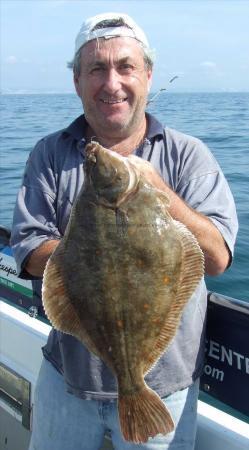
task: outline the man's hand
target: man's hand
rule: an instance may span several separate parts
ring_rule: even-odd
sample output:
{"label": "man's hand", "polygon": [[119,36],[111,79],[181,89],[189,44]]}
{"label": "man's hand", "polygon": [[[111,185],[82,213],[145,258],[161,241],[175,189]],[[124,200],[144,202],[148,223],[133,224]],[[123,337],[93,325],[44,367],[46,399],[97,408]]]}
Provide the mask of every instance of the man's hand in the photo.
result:
{"label": "man's hand", "polygon": [[165,193],[169,200],[169,205],[168,210],[172,218],[182,223],[195,235],[204,254],[205,260],[205,272],[209,275],[217,275],[223,273],[230,261],[230,254],[222,235],[209,218],[194,210],[183,201],[163,180],[151,164],[148,162],[136,157],[129,157],[131,161],[137,168],[151,185]]}

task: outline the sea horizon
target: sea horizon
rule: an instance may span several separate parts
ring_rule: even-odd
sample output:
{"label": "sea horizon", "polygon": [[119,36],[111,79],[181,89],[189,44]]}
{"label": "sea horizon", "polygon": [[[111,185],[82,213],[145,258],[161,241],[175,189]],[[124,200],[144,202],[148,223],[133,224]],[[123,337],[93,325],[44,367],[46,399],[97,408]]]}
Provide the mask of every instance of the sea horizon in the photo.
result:
{"label": "sea horizon", "polygon": [[[62,91],[57,91],[52,89],[43,91],[41,90],[32,90],[18,89],[16,90],[8,90],[0,91],[0,95],[57,95],[70,95],[74,94],[77,95],[74,90]],[[249,90],[241,90],[243,91],[237,90],[196,90],[172,90],[164,89],[166,90],[159,95],[178,94],[248,94]],[[149,95],[153,95],[160,91],[160,89],[156,90],[155,88]]]}

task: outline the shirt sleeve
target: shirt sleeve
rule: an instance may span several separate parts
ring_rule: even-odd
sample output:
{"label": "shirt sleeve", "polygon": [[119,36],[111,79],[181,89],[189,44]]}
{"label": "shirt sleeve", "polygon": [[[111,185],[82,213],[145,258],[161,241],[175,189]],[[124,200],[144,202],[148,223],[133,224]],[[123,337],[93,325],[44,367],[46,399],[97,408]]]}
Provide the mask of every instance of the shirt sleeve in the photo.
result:
{"label": "shirt sleeve", "polygon": [[200,141],[196,140],[196,147],[188,162],[187,176],[182,177],[178,187],[177,192],[192,208],[209,218],[218,229],[223,237],[230,252],[231,257],[233,256],[236,237],[238,229],[238,223],[234,199],[226,179],[219,165],[207,147]]}
{"label": "shirt sleeve", "polygon": [[27,162],[21,187],[18,194],[14,212],[11,239],[11,245],[16,262],[18,275],[22,278],[34,278],[25,271],[24,267],[27,259],[31,252],[41,245],[45,241],[53,239],[60,239],[60,235],[56,221],[56,180],[53,168],[53,159],[44,139],[36,145]]}

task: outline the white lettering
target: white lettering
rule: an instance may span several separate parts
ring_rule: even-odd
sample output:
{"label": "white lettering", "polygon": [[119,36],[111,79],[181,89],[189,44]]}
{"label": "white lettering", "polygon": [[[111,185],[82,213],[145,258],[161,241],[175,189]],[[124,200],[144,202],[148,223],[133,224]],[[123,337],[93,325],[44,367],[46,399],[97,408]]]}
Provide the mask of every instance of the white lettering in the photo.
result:
{"label": "white lettering", "polygon": [[[209,357],[219,360],[224,363],[224,362],[228,364],[229,366],[233,366],[234,365],[238,370],[242,370],[249,374],[249,358],[248,358],[241,354],[216,342],[212,340],[208,341],[206,341],[207,347],[206,346],[206,351]],[[208,375],[210,375],[210,373],[209,373],[204,372]]]}
{"label": "white lettering", "polygon": [[226,359],[229,365],[232,366],[233,357],[233,353],[231,349],[226,350],[226,349],[222,344],[221,349],[221,361],[224,362],[225,360]]}
{"label": "white lettering", "polygon": [[212,375],[213,378],[217,378],[215,379],[218,380],[222,382],[224,378],[224,373],[223,371],[216,368],[213,368]]}
{"label": "white lettering", "polygon": [[[209,352],[208,356],[209,356],[217,360],[219,360],[220,345],[216,342],[212,340],[210,340],[210,345]],[[214,353],[218,353],[218,355],[216,354]]]}
{"label": "white lettering", "polygon": [[238,352],[233,352],[233,353],[237,358],[237,367],[240,371],[241,369],[241,359],[244,359],[244,356],[240,354],[236,353]]}
{"label": "white lettering", "polygon": [[249,374],[249,358],[245,358],[245,361],[246,373]]}
{"label": "white lettering", "polygon": [[204,370],[205,374],[209,376],[210,374],[211,376],[212,371],[212,367],[209,365],[205,365]]}
{"label": "white lettering", "polygon": [[214,368],[209,365],[205,365],[204,369],[204,373],[208,376],[210,376],[215,379],[222,382],[224,378],[224,373],[223,371],[216,368]]}

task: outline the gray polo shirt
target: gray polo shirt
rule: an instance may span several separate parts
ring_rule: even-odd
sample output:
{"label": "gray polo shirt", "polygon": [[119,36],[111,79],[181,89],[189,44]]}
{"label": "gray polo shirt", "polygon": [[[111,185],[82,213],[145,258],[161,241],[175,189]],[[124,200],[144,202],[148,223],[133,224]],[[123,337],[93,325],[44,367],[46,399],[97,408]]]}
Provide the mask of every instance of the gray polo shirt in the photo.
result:
{"label": "gray polo shirt", "polygon": [[[80,116],[67,128],[50,135],[39,141],[29,156],[20,190],[18,196],[14,214],[11,243],[18,268],[19,277],[32,278],[24,269],[25,262],[30,253],[47,239],[59,239],[63,236],[69,217],[72,205],[80,190],[84,179],[83,171],[86,122],[84,116]],[[238,226],[233,198],[223,174],[215,159],[206,146],[199,140],[169,128],[165,128],[152,116],[148,114],[148,133],[143,145],[134,150],[134,154],[150,161],[160,174],[166,183],[194,209],[210,218],[221,233],[232,255]],[[162,397],[188,386],[201,374],[204,360],[205,322],[206,310],[206,287],[203,279],[184,310],[178,331],[169,347],[145,378],[147,384]],[[117,397],[117,389],[116,380],[108,368],[99,358],[92,354],[75,338],[53,329],[43,350],[44,355],[64,377],[69,391],[82,398],[95,399],[111,399]]]}

